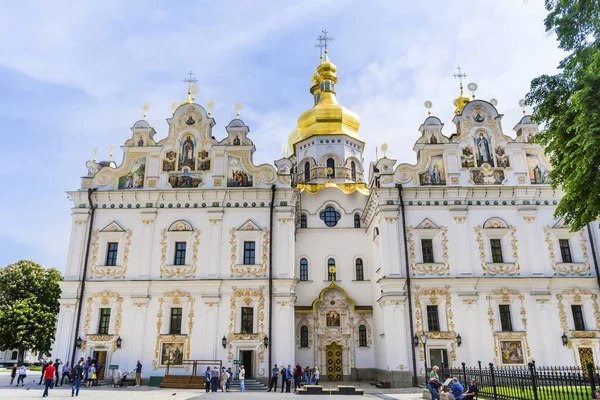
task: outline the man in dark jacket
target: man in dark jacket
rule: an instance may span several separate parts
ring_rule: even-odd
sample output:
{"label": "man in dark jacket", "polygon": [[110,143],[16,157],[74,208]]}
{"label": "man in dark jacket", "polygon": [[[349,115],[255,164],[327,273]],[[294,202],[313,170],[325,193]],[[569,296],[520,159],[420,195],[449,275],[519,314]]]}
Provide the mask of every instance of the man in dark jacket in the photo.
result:
{"label": "man in dark jacket", "polygon": [[80,360],[78,364],[74,367],[73,367],[71,371],[72,385],[72,396],[70,397],[77,396],[78,396],[81,382],[83,380],[84,372],[84,361]]}
{"label": "man in dark jacket", "polygon": [[44,361],[42,367],[41,375],[40,380],[38,384],[39,385],[41,385],[43,380],[44,375],[46,367],[47,367],[47,365],[46,361]]}

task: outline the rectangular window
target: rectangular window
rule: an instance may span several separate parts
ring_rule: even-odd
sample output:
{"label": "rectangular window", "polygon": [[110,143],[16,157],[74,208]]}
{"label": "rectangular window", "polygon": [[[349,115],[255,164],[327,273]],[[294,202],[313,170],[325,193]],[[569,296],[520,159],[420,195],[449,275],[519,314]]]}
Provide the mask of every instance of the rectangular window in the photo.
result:
{"label": "rectangular window", "polygon": [[242,307],[241,310],[242,317],[241,322],[241,333],[248,334],[254,333],[253,332],[253,307]]}
{"label": "rectangular window", "polygon": [[572,312],[573,316],[575,330],[578,331],[584,331],[586,330],[582,307],[581,305],[571,305]]}
{"label": "rectangular window", "polygon": [[492,258],[492,262],[495,263],[504,263],[503,259],[501,241],[500,239],[490,239],[491,250]]}
{"label": "rectangular window", "polygon": [[100,317],[98,330],[98,334],[102,334],[107,335],[109,332],[110,319],[111,309],[109,308],[101,308],[100,311]]}
{"label": "rectangular window", "polygon": [[562,262],[565,263],[570,263],[572,262],[572,258],[570,249],[569,240],[567,239],[560,239],[559,242],[560,246],[560,250],[562,258]]}
{"label": "rectangular window", "polygon": [[244,244],[244,265],[254,265],[255,263],[255,242],[251,242],[245,241]]}
{"label": "rectangular window", "polygon": [[501,330],[505,332],[508,332],[513,331],[511,316],[511,312],[510,305],[499,305],[499,309],[501,326]]}
{"label": "rectangular window", "polygon": [[106,266],[116,266],[117,264],[118,243],[114,242],[110,242],[107,246]]}
{"label": "rectangular window", "polygon": [[436,305],[427,305],[427,311],[428,331],[431,332],[438,332],[440,331],[440,327],[438,310],[438,306]]}
{"label": "rectangular window", "polygon": [[175,245],[175,252],[174,265],[185,265],[186,259],[186,247],[187,243],[185,242],[176,242]]}
{"label": "rectangular window", "polygon": [[434,261],[433,248],[433,243],[432,239],[422,239],[421,241],[422,249],[423,263],[433,263]]}
{"label": "rectangular window", "polygon": [[170,330],[169,333],[178,335],[181,334],[182,318],[182,308],[171,308]]}

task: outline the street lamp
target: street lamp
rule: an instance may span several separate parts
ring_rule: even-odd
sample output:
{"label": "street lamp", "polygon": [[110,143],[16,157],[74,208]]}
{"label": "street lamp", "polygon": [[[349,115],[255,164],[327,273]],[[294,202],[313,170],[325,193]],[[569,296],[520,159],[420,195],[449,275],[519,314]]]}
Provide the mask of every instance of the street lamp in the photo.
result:
{"label": "street lamp", "polygon": [[227,339],[224,335],[222,339],[222,344],[223,348],[226,348],[227,346]]}
{"label": "street lamp", "polygon": [[427,371],[427,355],[426,348],[427,338],[427,334],[423,332],[420,336],[420,339],[423,345],[424,357],[425,381],[425,385],[426,387],[428,382]]}
{"label": "street lamp", "polygon": [[267,347],[268,349],[269,344],[269,340],[268,336],[265,335],[263,342],[263,343],[266,349]]}
{"label": "street lamp", "polygon": [[462,343],[462,338],[459,333],[456,338],[457,346],[460,347]]}
{"label": "street lamp", "polygon": [[82,346],[82,340],[79,336],[76,341],[76,346],[77,348],[81,348]]}
{"label": "street lamp", "polygon": [[417,335],[415,334],[412,339],[414,347],[417,347],[419,344],[419,339]]}
{"label": "street lamp", "polygon": [[563,335],[561,337],[563,345],[563,346],[567,346],[568,344],[568,338],[566,334],[567,333],[563,333]]}
{"label": "street lamp", "polygon": [[122,339],[119,337],[121,336],[119,336],[116,341],[116,347],[119,349],[121,349],[122,343]]}

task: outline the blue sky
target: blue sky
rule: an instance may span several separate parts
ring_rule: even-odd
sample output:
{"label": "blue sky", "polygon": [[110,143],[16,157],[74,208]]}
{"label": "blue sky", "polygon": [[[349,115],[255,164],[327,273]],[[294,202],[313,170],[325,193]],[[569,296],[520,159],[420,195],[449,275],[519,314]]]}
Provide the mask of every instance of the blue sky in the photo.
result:
{"label": "blue sky", "polygon": [[152,1],[25,1],[0,3],[0,134],[2,138],[0,180],[0,266],[26,258],[64,271],[71,224],[70,203],[64,191],[78,189],[94,147],[99,146],[98,159],[108,159],[109,145],[114,144],[117,164],[122,158],[120,147],[130,136],[130,128],[141,116],[141,105],[149,103],[148,119],[160,138],[166,137],[171,102],[185,99],[186,87],[181,81],[192,69],[201,89],[195,100],[201,105],[214,100],[215,137],[224,137],[224,126],[235,116],[234,103],[243,103],[242,117],[251,129],[250,136],[257,147],[255,162],[269,162],[282,156],[281,147],[294,127],[298,116],[312,105],[308,82],[319,60],[314,44],[323,28],[334,36],[329,58],[338,66],[338,100],[361,116],[361,137],[366,141],[365,162],[373,160],[376,146],[389,143],[388,157],[414,163],[413,143],[418,137],[418,127],[425,117],[424,100],[432,100],[434,113],[445,123],[444,133],[452,134],[453,99],[458,95],[458,83],[451,77],[459,63],[478,86],[477,97],[498,99],[505,132],[510,135],[521,114],[517,102],[527,93],[531,79],[543,73],[553,73],[563,54],[557,49],[554,36],[544,32],[543,19],[546,13],[540,1],[509,0],[503,1],[355,1],[210,1],[206,0]]}

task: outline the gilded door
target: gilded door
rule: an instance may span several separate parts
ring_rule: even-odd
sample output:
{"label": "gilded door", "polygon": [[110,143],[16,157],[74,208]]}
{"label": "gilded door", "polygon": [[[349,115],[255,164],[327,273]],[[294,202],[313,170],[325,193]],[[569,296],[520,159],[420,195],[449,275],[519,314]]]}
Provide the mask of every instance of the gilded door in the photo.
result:
{"label": "gilded door", "polygon": [[327,377],[329,381],[340,381],[343,379],[342,360],[342,346],[336,343],[332,343],[326,347],[326,357]]}
{"label": "gilded door", "polygon": [[106,368],[107,351],[94,351],[93,354],[93,358],[100,362],[102,366],[101,368],[97,368],[96,372],[98,380],[100,380],[104,379],[104,372]]}
{"label": "gilded door", "polygon": [[587,376],[587,363],[591,363],[593,367],[594,371],[595,369],[595,365],[593,355],[592,348],[579,348],[579,353],[581,366],[584,374],[585,375]]}

